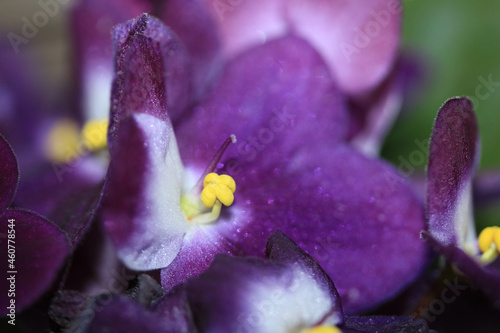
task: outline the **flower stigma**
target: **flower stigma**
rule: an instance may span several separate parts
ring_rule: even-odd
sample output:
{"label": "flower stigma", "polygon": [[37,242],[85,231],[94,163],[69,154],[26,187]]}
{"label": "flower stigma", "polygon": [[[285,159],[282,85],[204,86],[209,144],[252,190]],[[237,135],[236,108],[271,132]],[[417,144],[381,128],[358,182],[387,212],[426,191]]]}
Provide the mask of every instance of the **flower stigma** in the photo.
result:
{"label": "flower stigma", "polygon": [[492,262],[497,258],[500,253],[500,227],[494,226],[492,227],[488,227],[482,230],[478,238],[478,244],[480,249],[483,253],[480,258],[480,261],[485,264],[488,264]]}
{"label": "flower stigma", "polygon": [[45,153],[48,159],[54,162],[65,163],[69,163],[89,153],[93,153],[98,152],[107,148],[107,139],[108,119],[94,119],[86,122],[80,131],[78,125],[74,120],[64,119],[57,122],[50,130],[45,142]]}
{"label": "flower stigma", "polygon": [[[217,220],[221,212],[222,205],[229,206],[234,202],[234,193],[236,189],[236,184],[234,180],[231,176],[224,174],[220,175],[213,172],[216,166],[229,144],[236,142],[236,137],[232,134],[223,144],[219,149],[209,165],[203,173],[202,176],[191,191],[181,196],[181,209],[184,215],[189,222],[197,224],[208,224]],[[207,210],[211,208],[211,211]]]}
{"label": "flower stigma", "polygon": [[320,325],[321,326],[316,326],[311,328],[302,330],[301,333],[342,333],[342,332],[338,327],[334,326]]}

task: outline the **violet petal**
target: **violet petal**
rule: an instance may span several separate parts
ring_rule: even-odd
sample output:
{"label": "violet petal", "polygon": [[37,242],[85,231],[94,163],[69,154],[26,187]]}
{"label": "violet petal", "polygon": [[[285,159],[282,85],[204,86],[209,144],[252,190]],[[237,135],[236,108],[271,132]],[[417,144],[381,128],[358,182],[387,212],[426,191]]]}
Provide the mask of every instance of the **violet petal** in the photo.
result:
{"label": "violet petal", "polygon": [[475,236],[472,212],[472,179],[479,160],[480,143],[476,118],[472,104],[467,98],[454,98],[447,101],[439,111],[435,123],[429,149],[427,205],[429,220],[428,230],[443,246],[456,245],[463,248],[466,243],[475,243]]}
{"label": "violet petal", "polygon": [[342,322],[342,314],[329,312],[339,299],[331,299],[330,290],[319,284],[311,273],[303,271],[300,266],[291,266],[260,258],[250,257],[233,257],[226,255],[217,255],[211,266],[199,277],[188,282],[186,288],[196,324],[204,332],[233,332],[244,331],[267,332],[288,332],[293,329],[306,328],[320,324],[335,325]]}
{"label": "violet petal", "polygon": [[133,115],[127,119],[123,120],[115,134],[115,145],[110,149],[111,160],[104,191],[102,218],[107,232],[116,248],[119,257],[130,269],[143,270],[165,267],[174,259],[180,249],[183,237],[188,227],[180,206],[183,170],[171,125],[151,115],[142,113]]}
{"label": "violet petal", "polygon": [[[2,233],[11,235],[16,234],[14,239],[4,237],[0,238],[0,246],[5,249],[15,247],[15,259],[7,265],[7,257],[2,264],[3,271],[9,276],[15,276],[15,301],[16,311],[20,311],[35,301],[46,289],[50,287],[60,270],[63,263],[70,251],[70,244],[65,234],[51,222],[36,214],[26,210],[8,209],[1,216],[3,228]],[[9,304],[9,299],[6,292],[1,295],[0,304],[5,309]],[[3,278],[0,286],[3,290],[9,290],[9,280]],[[7,221],[14,220],[12,229]],[[13,270],[18,273],[8,273]]]}
{"label": "violet petal", "polygon": [[351,332],[351,330],[355,330],[355,332],[372,333],[426,333],[431,332],[422,321],[414,318],[396,317],[379,317],[373,316],[361,317],[347,316],[345,326],[341,327],[343,332]]}
{"label": "violet petal", "polygon": [[117,26],[113,35],[115,51],[115,74],[112,91],[112,100],[108,140],[110,148],[114,141],[119,123],[133,113],[146,113],[166,121],[169,116],[173,119],[181,114],[189,101],[190,77],[190,69],[186,52],[179,43],[175,35],[157,19],[146,14],[144,14],[138,18]]}
{"label": "violet petal", "polygon": [[313,146],[324,143],[331,145],[346,140],[348,116],[344,106],[344,101],[325,64],[315,50],[302,39],[292,36],[287,36],[250,50],[229,64],[221,82],[208,100],[196,109],[192,117],[176,128],[179,145],[185,165],[195,164],[201,171],[205,168],[222,142],[232,134],[237,135],[237,149],[227,149],[223,159],[236,158],[241,165],[251,162],[263,164],[273,160],[268,157],[270,148],[286,156],[292,154],[306,143]]}

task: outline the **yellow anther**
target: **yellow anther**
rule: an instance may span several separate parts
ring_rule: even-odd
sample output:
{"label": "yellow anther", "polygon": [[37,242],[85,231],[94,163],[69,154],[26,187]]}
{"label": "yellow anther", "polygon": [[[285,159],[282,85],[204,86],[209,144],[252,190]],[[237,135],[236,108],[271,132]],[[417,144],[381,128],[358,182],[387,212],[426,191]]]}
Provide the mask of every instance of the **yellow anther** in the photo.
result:
{"label": "yellow anther", "polygon": [[89,147],[91,151],[95,151],[103,149],[107,147],[107,139],[108,119],[94,119],[96,120],[91,120],[86,123],[85,124],[81,132],[81,140]]}
{"label": "yellow anther", "polygon": [[500,227],[495,226],[493,227],[488,227],[484,229],[480,234],[478,240],[478,244],[480,249],[483,253],[481,257],[481,261],[486,264],[491,262],[495,260],[500,253]]}
{"label": "yellow anther", "polygon": [[301,333],[342,333],[342,332],[338,327],[334,326],[328,326],[320,325],[322,326],[317,326],[307,329],[301,331]]}
{"label": "yellow anther", "polygon": [[48,158],[54,162],[67,163],[73,160],[78,156],[79,132],[78,124],[71,120],[66,119],[58,122],[52,127],[47,137],[45,144],[45,151]]}
{"label": "yellow anther", "polygon": [[234,179],[227,175],[219,175],[215,173],[209,173],[204,180],[204,188],[201,194],[201,200],[204,206],[211,208],[215,205],[217,200],[226,206],[230,206],[234,200],[234,193],[236,189],[236,185]]}

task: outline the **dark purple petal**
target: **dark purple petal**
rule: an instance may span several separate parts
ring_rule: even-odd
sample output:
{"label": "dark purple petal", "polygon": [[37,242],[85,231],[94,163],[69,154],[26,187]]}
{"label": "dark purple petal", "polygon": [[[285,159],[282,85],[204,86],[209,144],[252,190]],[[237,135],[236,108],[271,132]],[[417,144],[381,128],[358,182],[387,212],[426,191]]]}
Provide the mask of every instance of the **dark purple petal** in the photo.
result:
{"label": "dark purple petal", "polygon": [[[45,291],[51,286],[70,250],[70,244],[65,234],[51,222],[36,214],[28,211],[9,209],[2,214],[2,232],[3,236],[0,240],[0,247],[8,249],[8,244],[15,247],[15,261],[7,263],[7,257],[2,262],[2,270],[7,273],[7,277],[14,276],[15,282],[15,304],[17,313],[35,301]],[[6,292],[1,295],[0,305],[5,309],[9,304],[9,299]],[[0,287],[5,291],[9,290],[9,281],[3,278]],[[10,219],[14,220],[12,229],[7,223]],[[16,236],[14,238],[8,238],[7,234]],[[13,244],[7,240],[14,240]],[[8,273],[14,271],[18,273]]]}
{"label": "dark purple petal", "polygon": [[170,0],[165,3],[159,17],[168,27],[174,31],[186,48],[193,62],[193,86],[195,97],[201,97],[212,84],[214,80],[221,68],[220,42],[216,24],[202,0]]}
{"label": "dark purple petal", "polygon": [[175,258],[181,246],[183,237],[188,227],[187,222],[180,208],[180,204],[183,170],[171,125],[151,115],[139,113],[123,120],[115,134],[115,143],[110,151],[111,160],[104,191],[102,217],[106,229],[117,251],[119,257],[130,269],[143,270],[165,267]]}
{"label": "dark purple petal", "polygon": [[229,238],[229,243],[240,247],[242,252],[259,254],[257,249],[263,245],[263,238],[279,228],[316,260],[333,280],[340,295],[346,314],[366,310],[394,296],[417,277],[426,262],[427,248],[420,238],[420,230],[425,227],[424,212],[421,202],[412,190],[409,184],[398,175],[397,171],[382,162],[366,158],[349,148],[323,149],[309,148],[308,153],[270,169],[250,169],[235,178],[238,187],[233,217],[228,218],[235,226],[232,230],[221,233],[222,241]]}
{"label": "dark purple petal", "polygon": [[347,115],[342,97],[320,56],[302,39],[292,36],[287,36],[250,50],[228,65],[223,79],[208,101],[196,109],[191,119],[181,124],[176,131],[183,160],[186,165],[194,163],[202,170],[206,167],[221,143],[233,133],[238,138],[237,149],[231,148],[224,154],[224,159],[236,158],[240,164],[256,163],[263,164],[268,163],[271,148],[285,156],[292,154],[306,143],[310,145],[317,145],[321,143],[332,145],[345,139],[347,134]]}
{"label": "dark purple petal", "polygon": [[197,332],[193,319],[191,309],[189,305],[186,292],[184,288],[179,288],[160,299],[151,307],[151,311],[164,320],[162,321],[168,322],[170,327],[185,327],[187,332]]}
{"label": "dark purple petal", "polygon": [[443,246],[454,245],[461,247],[468,241],[475,242],[472,212],[472,180],[479,158],[480,144],[476,117],[471,102],[466,98],[455,98],[447,101],[439,111],[435,123],[429,149],[427,205],[429,220],[428,230]]}
{"label": "dark purple petal", "polygon": [[345,326],[341,327],[343,332],[351,332],[351,330],[355,330],[355,332],[372,333],[424,333],[431,332],[422,321],[414,318],[396,317],[377,317],[373,316],[361,317],[347,316],[345,319]]}
{"label": "dark purple petal", "polygon": [[117,0],[107,1],[85,0],[78,2],[71,10],[71,22],[74,35],[77,63],[78,90],[80,107],[84,113],[79,116],[82,121],[94,118],[107,118],[109,113],[111,89],[113,74],[113,51],[111,33],[114,26],[136,17],[142,13],[148,11],[150,6],[141,1],[133,0],[115,1]]}
{"label": "dark purple petal", "polygon": [[17,188],[19,177],[19,172],[16,157],[12,149],[5,139],[0,134],[0,214],[10,205],[12,201]]}
{"label": "dark purple petal", "polygon": [[189,332],[189,327],[181,322],[176,322],[177,325],[173,325],[173,323],[168,321],[168,318],[163,318],[149,311],[140,304],[128,297],[120,295],[114,298],[110,303],[99,309],[95,309],[95,315],[94,319],[90,325],[88,332],[96,333],[101,332],[133,332],[156,333],[178,333]]}
{"label": "dark purple petal", "polygon": [[146,113],[163,120],[176,118],[185,108],[189,100],[190,78],[190,69],[187,55],[174,34],[157,19],[145,14],[138,18],[116,27],[113,35],[115,51],[115,75],[113,84],[109,133],[109,142],[110,148],[114,141],[119,123],[133,113]]}
{"label": "dark purple petal", "polygon": [[422,236],[434,249],[445,257],[452,263],[477,286],[500,308],[500,270],[492,265],[490,266],[485,266],[458,247],[454,245],[444,245],[441,240],[437,238],[431,233],[423,231]]}
{"label": "dark purple petal", "polygon": [[251,257],[233,257],[226,255],[218,255],[214,260],[211,266],[199,277],[188,282],[186,286],[189,301],[197,327],[204,332],[288,332],[293,329],[299,330],[320,324],[335,325],[342,322],[342,314],[330,312],[339,299],[331,298],[330,290],[323,285],[319,285],[310,271],[304,271],[300,265],[286,265],[269,260]]}
{"label": "dark purple petal", "polygon": [[224,55],[230,57],[251,47],[284,35],[292,31],[309,41],[320,53],[339,82],[342,89],[351,93],[356,93],[373,87],[386,76],[390,69],[398,48],[402,7],[399,1],[387,0],[372,1],[360,7],[359,4],[348,1],[311,0],[243,1],[230,3],[208,0],[204,1],[212,12],[221,32]]}

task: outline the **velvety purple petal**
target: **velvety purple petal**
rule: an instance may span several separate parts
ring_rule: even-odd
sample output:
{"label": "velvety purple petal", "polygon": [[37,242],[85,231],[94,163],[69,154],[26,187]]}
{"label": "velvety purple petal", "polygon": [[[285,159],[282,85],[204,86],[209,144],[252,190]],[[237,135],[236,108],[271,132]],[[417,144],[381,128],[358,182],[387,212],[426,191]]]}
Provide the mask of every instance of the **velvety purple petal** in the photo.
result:
{"label": "velvety purple petal", "polygon": [[275,231],[269,238],[266,247],[266,257],[273,261],[285,264],[289,266],[298,266],[300,270],[302,270],[304,274],[309,274],[310,278],[316,281],[316,282],[324,291],[329,293],[332,300],[332,307],[328,313],[335,317],[338,325],[342,322],[343,311],[340,298],[331,279],[316,261],[293,242],[280,231]]}
{"label": "velvety purple petal", "polygon": [[184,109],[189,100],[190,78],[190,69],[186,52],[179,43],[175,35],[157,19],[145,14],[138,18],[116,27],[113,35],[115,51],[115,74],[112,91],[111,114],[109,129],[109,145],[112,146],[119,123],[133,113],[147,113],[164,120],[178,116]]}
{"label": "velvety purple petal", "polygon": [[351,93],[356,93],[373,87],[386,76],[389,71],[398,48],[402,7],[399,1],[389,0],[370,1],[362,6],[350,1],[309,0],[243,1],[230,3],[217,1],[205,0],[208,7],[212,12],[221,32],[224,54],[228,57],[254,46],[284,35],[292,31],[305,38],[319,51],[338,80],[342,89]]}
{"label": "velvety purple petal", "polygon": [[331,145],[344,140],[347,134],[347,115],[342,97],[320,56],[302,39],[292,36],[287,36],[250,50],[229,64],[221,82],[208,100],[196,109],[192,117],[176,127],[176,131],[183,160],[186,165],[194,163],[202,170],[206,167],[221,143],[232,134],[237,135],[237,149],[229,148],[223,159],[238,158],[240,163],[266,163],[272,159],[267,158],[270,147],[285,155],[291,154],[305,143],[312,145],[323,143]]}
{"label": "velvety purple petal", "polygon": [[428,229],[433,236],[444,245],[457,245],[462,248],[466,242],[475,243],[475,236],[472,212],[472,180],[479,158],[480,145],[477,122],[472,103],[466,98],[455,98],[447,101],[439,111],[435,123],[429,150],[427,204],[429,222]]}
{"label": "velvety purple petal", "polygon": [[12,149],[5,139],[0,134],[0,214],[10,205],[12,201],[17,188],[19,177],[19,172],[16,157]]}
{"label": "velvety purple petal", "polygon": [[102,217],[106,229],[117,251],[119,257],[130,269],[143,270],[165,267],[174,259],[181,246],[183,237],[188,228],[186,220],[180,208],[180,204],[183,170],[171,125],[151,115],[142,113],[133,115],[122,121],[118,130],[114,133],[115,143],[110,151],[111,160],[104,191]]}
{"label": "velvety purple petal", "polygon": [[477,286],[500,308],[500,268],[492,266],[483,266],[474,258],[455,245],[446,245],[439,239],[430,233],[425,231],[421,233],[423,237],[438,253],[440,253],[452,263]]}
{"label": "velvety purple petal", "polygon": [[414,318],[396,317],[379,317],[373,316],[361,317],[347,316],[345,319],[345,326],[342,327],[342,332],[352,332],[349,330],[355,330],[355,332],[374,333],[423,333],[432,332],[426,326],[423,321]]}
{"label": "velvety purple petal", "polygon": [[[69,242],[65,234],[51,222],[36,214],[28,211],[22,210],[7,209],[1,216],[2,222],[2,232],[3,236],[0,240],[0,245],[4,249],[14,249],[8,253],[14,253],[14,260],[8,262],[6,256],[2,263],[2,270],[10,277],[14,276],[15,284],[15,298],[8,298],[7,292],[3,293],[0,300],[2,308],[6,309],[11,299],[15,299],[16,313],[35,301],[39,297],[51,286],[70,250]],[[5,277],[1,282],[1,290],[8,291],[11,285]],[[14,220],[12,229],[10,225],[9,220]],[[10,237],[6,235],[15,235],[15,238]]]}
{"label": "velvety purple petal", "polygon": [[193,87],[196,98],[201,97],[212,84],[217,75],[221,69],[220,42],[216,24],[208,9],[206,7],[202,0],[170,0],[164,3],[159,17],[168,27],[174,31],[186,48],[192,60],[193,66]]}
{"label": "velvety purple petal", "polygon": [[149,311],[140,304],[128,297],[120,295],[115,298],[101,309],[96,309],[94,319],[90,325],[88,332],[96,333],[99,332],[121,332],[170,333],[179,333],[188,332],[189,327],[183,325],[175,326],[167,320]]}
{"label": "velvety purple petal", "polygon": [[474,180],[474,202],[478,204],[485,204],[498,202],[500,199],[500,172],[497,170],[489,170],[487,171],[482,171],[477,174]]}
{"label": "velvety purple petal", "polygon": [[398,115],[401,109],[404,90],[403,82],[404,80],[404,70],[402,60],[396,64],[396,65],[388,77],[373,91],[368,94],[352,97],[350,101],[351,137],[350,141],[356,148],[369,156],[378,156],[384,139]]}
{"label": "velvety purple petal", "polygon": [[77,3],[71,10],[71,22],[75,42],[77,66],[76,65],[78,87],[79,105],[83,112],[79,117],[83,120],[95,118],[107,118],[109,113],[112,80],[113,76],[113,51],[111,33],[114,26],[136,17],[142,13],[148,11],[150,6],[143,1],[132,0],[118,1],[107,1],[85,0]]}
{"label": "velvety purple petal", "polygon": [[322,323],[332,325],[340,324],[342,320],[341,313],[333,314],[329,311],[339,299],[331,299],[330,291],[319,285],[311,273],[301,269],[304,267],[286,265],[269,260],[251,257],[234,257],[226,255],[218,255],[208,269],[199,277],[188,282],[186,288],[189,301],[197,327],[204,332],[271,332],[275,333],[288,332],[293,329],[298,330]]}

